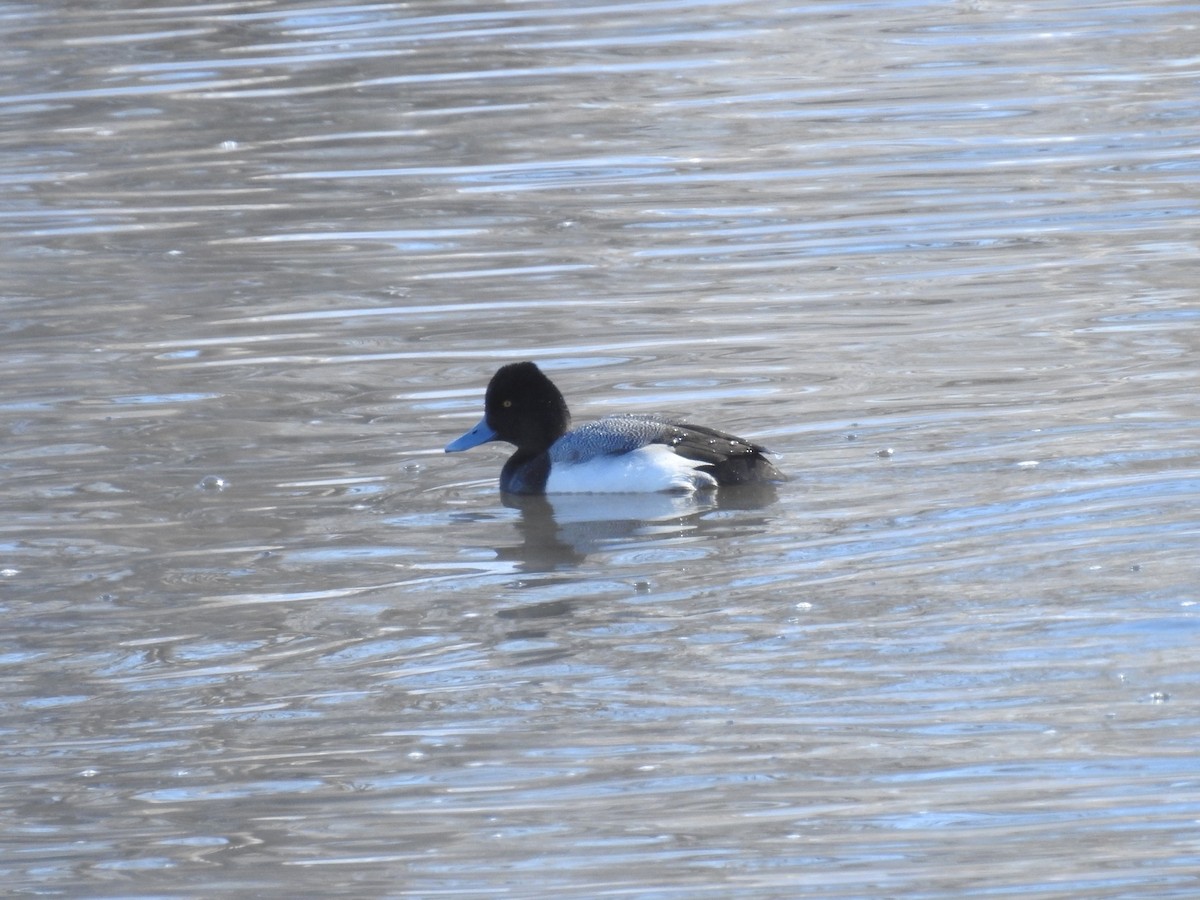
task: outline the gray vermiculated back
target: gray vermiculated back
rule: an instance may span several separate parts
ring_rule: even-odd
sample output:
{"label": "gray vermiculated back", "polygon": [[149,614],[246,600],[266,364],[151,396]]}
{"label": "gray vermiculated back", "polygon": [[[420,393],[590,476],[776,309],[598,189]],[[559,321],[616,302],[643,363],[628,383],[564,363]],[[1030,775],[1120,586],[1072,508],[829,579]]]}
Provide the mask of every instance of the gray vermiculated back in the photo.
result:
{"label": "gray vermiculated back", "polygon": [[664,441],[669,425],[667,421],[652,416],[628,414],[610,416],[580,426],[563,437],[551,447],[550,454],[552,462],[579,462],[598,456],[609,455],[627,452],[651,443]]}

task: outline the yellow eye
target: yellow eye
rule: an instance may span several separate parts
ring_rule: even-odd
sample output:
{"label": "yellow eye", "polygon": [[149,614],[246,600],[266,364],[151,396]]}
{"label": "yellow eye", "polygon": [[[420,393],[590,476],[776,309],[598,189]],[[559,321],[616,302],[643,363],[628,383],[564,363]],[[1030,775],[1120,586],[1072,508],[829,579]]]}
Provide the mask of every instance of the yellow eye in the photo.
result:
{"label": "yellow eye", "polygon": [[507,399],[502,402],[502,406],[505,408],[510,408],[512,405],[512,401]]}

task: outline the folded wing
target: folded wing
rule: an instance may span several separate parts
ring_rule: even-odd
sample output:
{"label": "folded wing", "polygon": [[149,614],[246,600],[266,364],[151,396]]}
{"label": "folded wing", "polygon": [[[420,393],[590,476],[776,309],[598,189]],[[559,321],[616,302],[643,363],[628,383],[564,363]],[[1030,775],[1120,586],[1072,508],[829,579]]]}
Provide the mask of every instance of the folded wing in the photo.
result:
{"label": "folded wing", "polygon": [[664,444],[677,455],[699,463],[696,468],[709,473],[721,484],[787,480],[785,476],[765,457],[766,447],[728,433],[678,420],[649,415],[628,414],[610,416],[578,427],[556,442],[550,450],[551,462],[569,464],[585,462],[599,457],[623,454],[651,444]]}

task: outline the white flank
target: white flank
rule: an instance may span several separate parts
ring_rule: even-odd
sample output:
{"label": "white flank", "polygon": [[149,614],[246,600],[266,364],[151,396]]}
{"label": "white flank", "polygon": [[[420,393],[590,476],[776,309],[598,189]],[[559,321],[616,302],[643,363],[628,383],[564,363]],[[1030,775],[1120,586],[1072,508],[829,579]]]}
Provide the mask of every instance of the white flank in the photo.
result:
{"label": "white flank", "polygon": [[681,457],[664,444],[651,444],[628,453],[597,457],[586,462],[573,464],[559,463],[552,465],[546,488],[546,493],[612,493],[687,492],[716,487],[718,483],[712,476],[695,468],[702,463]]}

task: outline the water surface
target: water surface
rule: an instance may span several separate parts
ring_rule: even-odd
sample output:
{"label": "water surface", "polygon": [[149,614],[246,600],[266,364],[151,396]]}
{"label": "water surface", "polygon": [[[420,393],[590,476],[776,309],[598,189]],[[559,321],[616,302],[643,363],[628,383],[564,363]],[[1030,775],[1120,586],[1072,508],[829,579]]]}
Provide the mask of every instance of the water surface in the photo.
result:
{"label": "water surface", "polygon": [[[1188,898],[1200,890],[1197,637],[1200,313],[1195,302],[1200,156],[1196,4],[876,2],[378,3],[339,6],[258,1],[191,6],[9,4],[0,9],[3,506],[0,546],[4,731],[1,874],[12,894],[184,897],[203,894],[457,897]],[[768,444],[793,478],[776,491],[506,504],[496,490],[502,446],[446,457],[440,448],[477,419],[491,371],[514,359],[536,359],[563,388],[578,420],[617,411],[683,412]]]}

